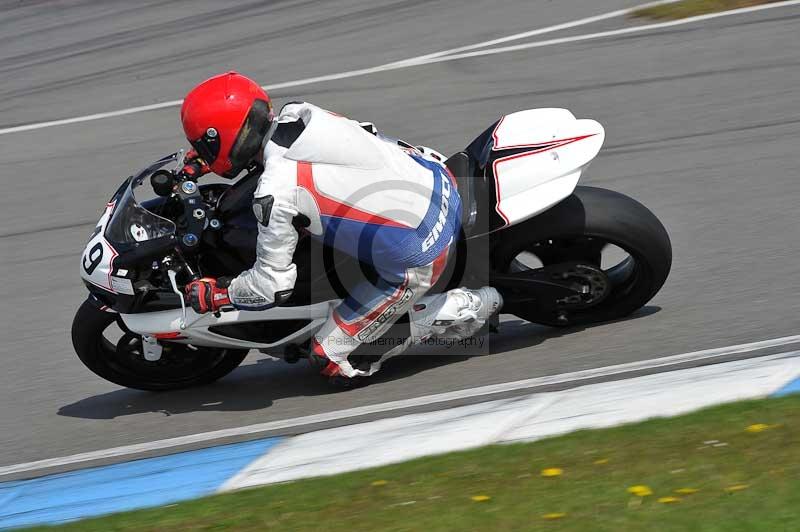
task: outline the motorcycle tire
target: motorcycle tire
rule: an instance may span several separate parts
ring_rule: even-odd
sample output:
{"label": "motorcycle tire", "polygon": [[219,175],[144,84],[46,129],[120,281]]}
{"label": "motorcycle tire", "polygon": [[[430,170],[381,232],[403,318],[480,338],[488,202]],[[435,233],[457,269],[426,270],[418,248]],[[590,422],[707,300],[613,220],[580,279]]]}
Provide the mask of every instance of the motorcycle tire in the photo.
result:
{"label": "motorcycle tire", "polygon": [[[135,349],[123,351],[103,335],[104,331],[119,319],[117,314],[101,310],[94,301],[88,299],[78,308],[72,324],[72,342],[77,355],[87,368],[104,379],[124,387],[148,391],[168,391],[204,385],[220,379],[237,368],[248,354],[247,350],[200,347],[192,348],[184,344],[165,342],[162,358],[154,362],[146,361],[140,352]],[[134,342],[137,337],[132,334],[127,336]]]}
{"label": "motorcycle tire", "polygon": [[[583,261],[607,244],[615,245],[627,253],[628,257],[606,273],[611,284],[611,292],[596,304],[566,312],[561,320],[545,319],[535,312],[516,311],[516,315],[525,320],[555,326],[569,326],[609,321],[625,317],[647,304],[663,286],[671,269],[672,251],[669,235],[657,217],[641,203],[625,195],[601,188],[578,186],[572,195],[543,213],[501,233],[501,242],[494,247],[492,254],[492,270],[504,273],[512,271],[512,264],[522,251],[545,256],[544,265],[572,261]],[[587,252],[590,247],[596,251]]]}

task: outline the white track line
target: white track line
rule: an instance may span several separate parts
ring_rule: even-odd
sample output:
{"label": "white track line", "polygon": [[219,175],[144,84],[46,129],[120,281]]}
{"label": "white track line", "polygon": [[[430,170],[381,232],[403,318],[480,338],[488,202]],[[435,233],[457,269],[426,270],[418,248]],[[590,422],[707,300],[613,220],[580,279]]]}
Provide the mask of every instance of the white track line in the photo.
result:
{"label": "white track line", "polygon": [[77,123],[87,122],[126,115],[178,106],[182,104],[183,100],[174,100],[148,105],[133,107],[115,111],[97,113],[93,114],[69,118],[50,121],[29,124],[0,129],[0,135],[9,134],[52,127]]}
{"label": "white track line", "polygon": [[[637,9],[674,2],[679,0],[662,0],[639,5],[633,8],[618,10],[574,21],[507,36],[500,38],[402,60],[368,68],[346,71],[339,73],[306,78],[270,85],[262,86],[266,90],[273,90],[313,84],[321,82],[339,80],[392,70],[414,66],[415,62],[436,58],[452,53],[457,53],[520,39],[576,27],[612,18],[629,14]],[[0,130],[0,134],[9,134],[62,125],[66,125],[115,117],[178,106],[182,104],[183,100],[174,100],[165,102],[114,111],[11,127]]]}
{"label": "white track line", "polygon": [[[792,344],[800,343],[800,335],[755,342],[603,367],[492,385],[364,406],[343,410],[196,434],[82,453],[69,456],[42,460],[0,467],[0,476],[32,471],[90,461],[119,457],[234,437],[305,426],[318,423],[341,420],[372,414],[443,403],[461,399],[485,396],[499,393],[529,389],[549,385],[569,383],[671,366],[686,363],[711,360],[722,357]],[[765,360],[789,355],[800,356],[800,351],[767,356]]]}
{"label": "white track line", "polygon": [[429,54],[387,64],[384,66],[397,65],[407,65],[417,62],[486,47],[531,37],[586,25],[609,19],[628,15],[638,10],[677,2],[681,0],[660,0],[637,5],[633,7],[584,18],[569,22],[538,29],[515,34],[495,39]]}
{"label": "white track line", "polygon": [[[309,85],[324,82],[352,78],[371,74],[472,57],[510,52],[527,49],[589,40],[661,29],[722,17],[796,5],[800,4],[800,0],[791,0],[671,21],[584,35],[575,36],[493,49],[463,53],[456,52],[483,47],[587,24],[616,16],[624,15],[646,6],[670,3],[675,0],[665,0],[661,2],[653,2],[630,8],[558,25],[525,32],[449,50],[424,55],[378,66],[295,80],[282,83],[263,86],[267,90],[272,90]],[[22,125],[0,129],[0,135],[11,134],[57,126],[86,122],[179,106],[183,100],[175,100],[154,104],[57,120]]]}
{"label": "white track line", "polygon": [[550,46],[624,35],[662,29],[734,15],[744,14],[763,10],[796,5],[800,5],[800,0],[787,0],[785,1],[736,9],[722,12],[696,16],[678,20],[594,33],[509,46],[450,55],[415,62],[412,66],[416,66],[435,63],[475,57],[506,53],[534,48]]}

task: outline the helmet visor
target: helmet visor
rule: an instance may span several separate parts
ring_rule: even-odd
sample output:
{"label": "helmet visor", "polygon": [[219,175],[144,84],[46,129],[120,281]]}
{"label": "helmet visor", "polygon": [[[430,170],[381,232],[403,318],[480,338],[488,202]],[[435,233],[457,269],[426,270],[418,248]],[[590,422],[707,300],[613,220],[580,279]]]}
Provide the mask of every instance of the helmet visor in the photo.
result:
{"label": "helmet visor", "polygon": [[235,175],[245,168],[261,149],[264,138],[268,132],[272,121],[272,111],[270,103],[265,100],[255,100],[248,113],[233,145],[230,152],[231,170],[226,174]]}

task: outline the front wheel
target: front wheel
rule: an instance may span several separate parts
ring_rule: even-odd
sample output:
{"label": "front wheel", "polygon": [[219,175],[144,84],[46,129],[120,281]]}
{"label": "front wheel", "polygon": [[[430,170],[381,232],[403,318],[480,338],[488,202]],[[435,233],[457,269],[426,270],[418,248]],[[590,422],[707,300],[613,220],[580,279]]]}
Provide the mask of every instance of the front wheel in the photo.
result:
{"label": "front wheel", "polygon": [[78,357],[92,372],[109,381],[125,387],[149,391],[165,391],[191,387],[211,383],[233,371],[244,359],[249,351],[243,350],[197,347],[170,342],[165,343],[161,359],[153,362],[145,360],[141,348],[141,338],[127,333],[115,344],[104,333],[118,318],[117,314],[103,311],[90,300],[86,300],[77,311],[72,326],[72,342]]}
{"label": "front wheel", "polygon": [[[546,313],[537,305],[515,309],[514,313],[525,320],[556,326],[586,324],[622,318],[642,307],[655,296],[667,279],[672,264],[672,251],[669,236],[658,218],[640,203],[620,193],[598,188],[578,186],[573,194],[547,211],[499,234],[501,242],[493,248],[492,269],[498,273],[525,275],[525,271],[547,268],[548,272],[564,268],[563,276],[579,276],[575,264],[588,265],[593,273],[587,275],[587,292],[598,288],[602,297],[575,305],[565,304],[548,304]],[[603,290],[592,285],[594,278]]]}

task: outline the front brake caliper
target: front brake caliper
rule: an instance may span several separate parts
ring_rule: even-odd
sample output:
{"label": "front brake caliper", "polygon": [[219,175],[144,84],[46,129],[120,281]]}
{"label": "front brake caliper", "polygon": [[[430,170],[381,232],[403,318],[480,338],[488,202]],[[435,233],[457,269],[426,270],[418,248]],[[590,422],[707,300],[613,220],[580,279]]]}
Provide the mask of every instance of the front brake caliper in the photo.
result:
{"label": "front brake caliper", "polygon": [[142,335],[143,356],[147,361],[154,362],[160,360],[163,352],[163,348],[155,337],[147,335]]}

